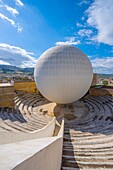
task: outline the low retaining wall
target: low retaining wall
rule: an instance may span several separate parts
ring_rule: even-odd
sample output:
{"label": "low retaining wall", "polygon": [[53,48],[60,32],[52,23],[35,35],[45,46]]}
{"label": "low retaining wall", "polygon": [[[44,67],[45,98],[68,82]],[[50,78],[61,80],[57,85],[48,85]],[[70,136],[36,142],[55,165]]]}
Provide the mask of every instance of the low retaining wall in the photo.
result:
{"label": "low retaining wall", "polygon": [[104,88],[90,88],[89,91],[89,95],[94,96],[113,96],[113,89],[111,88],[106,88],[108,87]]}
{"label": "low retaining wall", "polygon": [[1,83],[0,86],[0,107],[5,107],[14,108],[14,88],[12,84],[6,83]]}
{"label": "low retaining wall", "polygon": [[14,89],[17,90],[18,90],[30,93],[38,92],[38,90],[34,81],[32,82],[15,82],[14,85]]}
{"label": "low retaining wall", "polygon": [[21,141],[29,140],[38,138],[49,137],[53,136],[54,130],[55,128],[56,118],[53,118],[51,122],[43,128],[42,129],[27,133],[21,132],[12,132],[0,131],[0,144],[4,144],[13,143]]}
{"label": "low retaining wall", "polygon": [[51,137],[36,139],[25,141],[18,142],[9,144],[1,145],[0,146],[0,170],[10,170],[8,169],[17,170],[57,170],[61,170],[62,154],[63,141],[64,125],[64,121],[63,119],[62,123],[58,136],[54,137]]}
{"label": "low retaining wall", "polygon": [[[14,170],[23,170],[27,169],[32,170],[61,170],[62,154],[63,141],[64,127],[64,121],[63,119],[60,130],[57,137],[53,137],[50,139],[55,141],[53,141],[48,145],[42,149],[34,155],[28,159],[23,162],[13,169]],[[37,144],[38,146],[38,143]]]}

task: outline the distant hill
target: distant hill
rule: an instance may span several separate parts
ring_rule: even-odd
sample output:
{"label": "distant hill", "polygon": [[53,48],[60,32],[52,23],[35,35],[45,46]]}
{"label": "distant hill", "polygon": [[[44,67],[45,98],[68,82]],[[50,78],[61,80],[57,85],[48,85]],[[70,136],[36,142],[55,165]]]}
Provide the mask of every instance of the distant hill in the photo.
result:
{"label": "distant hill", "polygon": [[14,70],[19,69],[18,67],[9,65],[0,65],[0,69],[10,69]]}
{"label": "distant hill", "polygon": [[[32,75],[34,72],[34,68],[33,67],[31,68],[32,67],[28,68],[30,67],[26,68],[22,68],[14,66],[8,65],[0,65],[0,72],[5,73],[13,73],[22,72],[27,74],[27,73]],[[107,77],[113,78],[113,74],[97,74],[98,77],[105,78],[109,78]]]}
{"label": "distant hill", "polygon": [[113,74],[97,74],[98,77],[105,78],[113,78]]}
{"label": "distant hill", "polygon": [[14,73],[19,72],[29,73],[33,73],[34,72],[34,68],[22,68],[14,66],[8,65],[0,65],[0,71],[4,73],[10,72]]}

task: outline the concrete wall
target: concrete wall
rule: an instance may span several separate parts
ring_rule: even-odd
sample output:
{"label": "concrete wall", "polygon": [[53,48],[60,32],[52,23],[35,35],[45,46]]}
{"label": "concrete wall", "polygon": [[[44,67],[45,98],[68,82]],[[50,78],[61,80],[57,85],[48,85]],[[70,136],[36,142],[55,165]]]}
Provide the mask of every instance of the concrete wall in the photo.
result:
{"label": "concrete wall", "polygon": [[[44,148],[34,155],[28,159],[21,163],[16,167],[12,170],[28,170],[26,169],[31,170],[59,170],[61,169],[61,165],[62,149],[62,142],[61,138],[58,137],[58,138],[49,145]],[[38,146],[38,143],[37,144]]]}
{"label": "concrete wall", "polygon": [[95,86],[97,83],[97,74],[94,73],[93,75],[92,86]]}
{"label": "concrete wall", "polygon": [[[61,128],[57,137],[52,137],[54,138],[51,140],[55,139],[53,142],[42,149],[34,155],[28,159],[21,163],[16,167],[12,170],[27,170],[25,169],[34,170],[61,170],[62,154],[63,141],[64,125],[64,119],[62,122]],[[37,144],[38,146],[38,143]]]}
{"label": "concrete wall", "polygon": [[5,144],[17,142],[22,141],[34,139],[38,138],[49,137],[53,136],[55,126],[56,118],[53,118],[52,120],[48,125],[41,129],[30,133],[16,132],[12,132],[0,131],[0,144]]}
{"label": "concrete wall", "polygon": [[0,84],[0,107],[6,107],[13,108],[14,106],[14,89],[13,85],[9,85],[5,84],[1,85],[3,84]]}
{"label": "concrete wall", "polygon": [[15,82],[14,85],[14,89],[17,90],[18,90],[31,93],[38,92],[38,90],[34,81],[32,82]]}
{"label": "concrete wall", "polygon": [[92,96],[113,96],[113,89],[111,88],[106,88],[108,87],[104,88],[90,88],[89,90],[89,94]]}

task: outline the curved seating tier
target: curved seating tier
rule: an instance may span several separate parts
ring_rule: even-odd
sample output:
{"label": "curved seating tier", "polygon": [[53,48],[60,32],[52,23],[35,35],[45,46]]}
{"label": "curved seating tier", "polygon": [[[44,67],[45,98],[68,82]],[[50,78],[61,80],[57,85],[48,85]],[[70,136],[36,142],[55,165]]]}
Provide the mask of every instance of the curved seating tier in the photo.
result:
{"label": "curved seating tier", "polygon": [[46,114],[38,113],[34,111],[34,107],[35,109],[39,104],[43,104],[43,103],[47,102],[46,99],[45,99],[38,94],[32,94],[19,92],[15,94],[15,99],[14,97],[15,103],[15,109],[5,108],[0,108],[0,131],[4,131],[21,132],[26,132],[24,133],[32,132],[36,130],[41,129],[47,125],[52,119],[51,117]]}
{"label": "curved seating tier", "polygon": [[62,161],[62,170],[91,170],[98,169],[96,170],[103,169],[113,169],[113,98],[110,96],[99,97],[95,97],[91,97],[82,99],[80,100],[85,103],[86,107],[88,107],[90,111],[86,114],[76,119],[72,122],[70,123],[66,122],[65,124],[64,135],[63,152]]}

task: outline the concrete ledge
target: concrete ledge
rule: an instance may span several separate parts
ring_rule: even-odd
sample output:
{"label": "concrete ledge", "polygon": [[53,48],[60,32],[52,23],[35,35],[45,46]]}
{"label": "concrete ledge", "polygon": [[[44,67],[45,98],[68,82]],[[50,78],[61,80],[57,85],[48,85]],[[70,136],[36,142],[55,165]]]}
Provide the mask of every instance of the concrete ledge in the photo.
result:
{"label": "concrete ledge", "polygon": [[15,143],[9,144],[0,145],[0,170],[28,170],[26,169],[33,170],[59,170],[61,169],[62,153],[63,139],[64,125],[64,121],[63,119],[61,126],[58,136],[54,137],[43,138],[26,141],[19,142]]}
{"label": "concrete ledge", "polygon": [[39,138],[49,137],[53,136],[55,126],[56,120],[55,116],[49,124],[48,124],[43,128],[42,129],[27,133],[21,132],[12,132],[0,131],[0,144],[4,144],[13,143],[21,141],[29,140]]}
{"label": "concrete ledge", "polygon": [[92,96],[113,96],[113,88],[105,87],[107,88],[95,88],[93,87],[89,89],[89,95]]}
{"label": "concrete ledge", "polygon": [[26,141],[10,144],[0,145],[0,170],[28,170],[26,169],[33,170],[56,170],[60,170],[59,168],[60,164],[61,142],[60,138],[56,137],[50,137],[48,138],[44,138]]}
{"label": "concrete ledge", "polygon": [[58,137],[53,137],[37,139],[33,140],[26,141],[10,144],[1,145],[0,148],[0,170],[27,170],[25,169],[34,170],[56,170],[60,170],[61,166],[62,150],[62,138],[57,136]]}
{"label": "concrete ledge", "polygon": [[39,92],[34,81],[23,81],[21,82],[15,82],[14,85],[14,89],[20,91],[31,93],[32,93],[36,92],[34,93]]}
{"label": "concrete ledge", "polygon": [[64,129],[64,120],[63,118],[61,125],[61,127],[59,131],[58,136],[61,136],[63,139]]}

